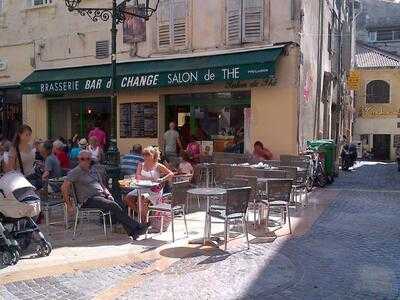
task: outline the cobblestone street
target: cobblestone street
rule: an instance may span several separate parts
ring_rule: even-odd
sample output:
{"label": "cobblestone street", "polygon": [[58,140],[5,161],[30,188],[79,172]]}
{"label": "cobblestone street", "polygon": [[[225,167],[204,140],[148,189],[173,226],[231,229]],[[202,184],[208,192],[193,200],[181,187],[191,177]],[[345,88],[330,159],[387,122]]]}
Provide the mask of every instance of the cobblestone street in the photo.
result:
{"label": "cobblestone street", "polygon": [[[190,248],[185,241],[159,251],[157,259],[149,259],[142,262],[95,268],[85,271],[69,272],[65,274],[11,282],[0,287],[0,299],[400,299],[400,261],[397,256],[400,251],[400,214],[400,176],[394,164],[365,163],[357,166],[353,171],[342,174],[333,185],[326,189],[313,192],[309,207],[295,212],[297,223],[294,235],[269,233],[269,238],[252,237],[250,250],[246,250],[242,239],[235,239],[228,245],[228,252],[207,248]],[[302,220],[307,218],[305,211],[315,210],[321,202],[325,203],[324,209],[315,218],[311,227],[302,224]]]}

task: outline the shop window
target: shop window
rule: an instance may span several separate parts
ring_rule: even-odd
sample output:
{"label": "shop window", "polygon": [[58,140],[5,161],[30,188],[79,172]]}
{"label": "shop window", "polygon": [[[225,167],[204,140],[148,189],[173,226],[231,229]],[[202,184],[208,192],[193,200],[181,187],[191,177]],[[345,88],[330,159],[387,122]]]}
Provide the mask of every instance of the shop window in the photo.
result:
{"label": "shop window", "polygon": [[105,41],[97,41],[96,44],[96,58],[99,59],[103,59],[109,57],[110,53],[110,45],[108,40],[103,40]]}
{"label": "shop window", "polygon": [[189,13],[188,4],[188,0],[161,0],[159,8],[157,17],[158,23],[158,45],[160,49],[179,48],[187,48],[188,44],[188,17]]}
{"label": "shop window", "polygon": [[390,101],[390,85],[386,81],[380,80],[375,80],[368,83],[366,89],[366,103],[389,103]]}
{"label": "shop window", "polygon": [[244,43],[261,41],[263,39],[264,29],[264,0],[227,0],[226,13],[226,38],[227,44],[231,45]]}
{"label": "shop window", "polygon": [[173,95],[167,95],[165,101],[166,105],[165,120],[166,128],[171,121],[178,124],[179,129],[183,146],[186,147],[193,137],[205,148],[205,144],[216,152],[226,152],[243,153],[246,144],[246,149],[251,150],[250,142],[251,94],[247,91],[241,92],[200,93]]}

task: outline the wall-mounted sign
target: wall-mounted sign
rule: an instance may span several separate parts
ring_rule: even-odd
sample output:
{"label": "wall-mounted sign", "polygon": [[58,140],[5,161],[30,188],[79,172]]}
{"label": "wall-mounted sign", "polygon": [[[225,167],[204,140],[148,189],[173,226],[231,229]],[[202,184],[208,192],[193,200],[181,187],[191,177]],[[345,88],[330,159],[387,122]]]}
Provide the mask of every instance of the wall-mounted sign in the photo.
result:
{"label": "wall-mounted sign", "polygon": [[[232,66],[190,70],[173,72],[165,72],[127,75],[117,77],[117,90],[147,88],[173,87],[208,84],[220,82],[238,82],[244,80],[249,80],[262,79],[270,85],[276,82],[275,71],[275,66],[269,62],[265,64],[256,64]],[[112,78],[99,78],[57,81],[46,81],[38,83],[26,84],[22,83],[23,94],[54,94],[84,92],[103,92],[111,89],[112,85]],[[262,84],[262,80],[257,83]]]}
{"label": "wall-mounted sign", "polygon": [[8,63],[6,59],[4,58],[0,58],[0,71],[5,71],[7,69]]}
{"label": "wall-mounted sign", "polygon": [[359,110],[359,116],[363,118],[369,118],[388,117],[392,117],[396,118],[396,117],[400,116],[400,107],[399,109],[393,108],[395,107],[378,106],[374,106],[370,105],[371,106],[361,106]]}
{"label": "wall-mounted sign", "polygon": [[[146,22],[144,19],[140,18],[130,15],[126,15],[123,24],[123,42],[125,43],[129,43],[142,42],[146,40]],[[126,7],[127,11],[129,11],[133,13],[136,8],[134,7]]]}
{"label": "wall-mounted sign", "polygon": [[352,70],[353,71],[350,71],[347,77],[347,86],[349,90],[353,90],[356,91],[360,89],[361,83],[360,73],[356,71]]}

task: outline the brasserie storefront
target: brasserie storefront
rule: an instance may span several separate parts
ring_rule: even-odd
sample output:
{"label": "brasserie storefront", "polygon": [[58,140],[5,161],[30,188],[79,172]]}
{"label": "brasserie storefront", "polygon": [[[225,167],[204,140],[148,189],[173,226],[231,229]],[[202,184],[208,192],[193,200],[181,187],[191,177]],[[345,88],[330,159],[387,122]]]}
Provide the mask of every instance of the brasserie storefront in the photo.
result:
{"label": "brasserie storefront", "polygon": [[[117,75],[118,98],[117,105],[117,141],[121,153],[127,153],[133,144],[152,145],[159,145],[169,122],[174,121],[185,134],[184,138],[194,137],[214,150],[220,152],[225,151],[241,137],[243,145],[242,151],[251,151],[253,142],[260,140],[276,154],[285,153],[295,153],[297,149],[297,91],[296,80],[297,76],[298,48],[289,46],[274,46],[245,50],[191,55],[168,59],[149,59],[117,64]],[[74,135],[85,136],[95,123],[99,123],[109,133],[111,129],[110,122],[111,105],[110,94],[112,82],[110,76],[110,65],[98,65],[62,69],[36,70],[21,83],[27,110],[31,110],[27,118],[28,123],[32,124],[38,138],[61,137],[70,138]]]}

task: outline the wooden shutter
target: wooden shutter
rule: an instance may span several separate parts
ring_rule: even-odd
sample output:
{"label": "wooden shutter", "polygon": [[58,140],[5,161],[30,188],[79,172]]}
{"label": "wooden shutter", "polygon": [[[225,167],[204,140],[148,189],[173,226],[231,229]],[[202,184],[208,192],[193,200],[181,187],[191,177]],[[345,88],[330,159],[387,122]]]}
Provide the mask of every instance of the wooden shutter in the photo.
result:
{"label": "wooden shutter", "polygon": [[173,34],[173,42],[174,46],[179,47],[187,47],[187,29],[188,9],[188,5],[187,0],[175,0],[172,7],[173,21],[173,26],[172,30]]}
{"label": "wooden shutter", "polygon": [[242,41],[242,24],[241,26],[242,20],[242,0],[227,0],[226,4],[226,40],[228,45],[240,44]]}
{"label": "wooden shutter", "polygon": [[263,40],[264,28],[264,0],[243,0],[243,15],[242,28],[243,42],[254,42]]}
{"label": "wooden shutter", "polygon": [[170,26],[171,28],[171,0],[161,0],[159,6],[157,18],[158,20],[158,46],[161,48],[170,47],[172,43],[171,38],[171,31]]}

